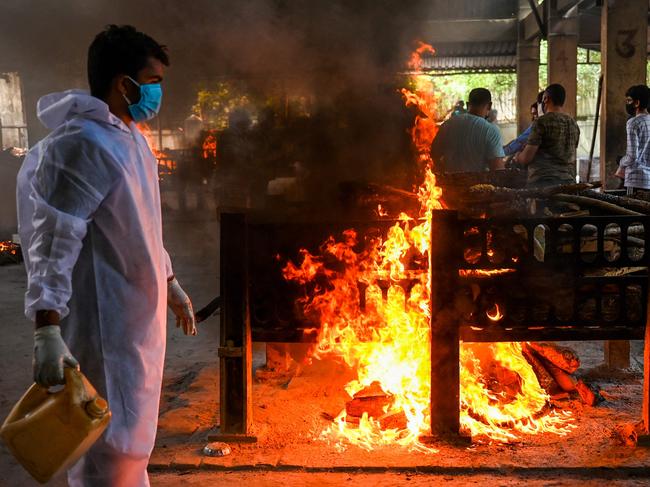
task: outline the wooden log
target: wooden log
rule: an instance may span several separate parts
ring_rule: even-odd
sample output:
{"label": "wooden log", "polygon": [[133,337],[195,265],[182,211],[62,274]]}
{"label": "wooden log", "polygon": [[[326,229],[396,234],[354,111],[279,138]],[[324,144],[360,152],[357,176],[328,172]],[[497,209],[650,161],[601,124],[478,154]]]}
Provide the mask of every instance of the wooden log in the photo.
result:
{"label": "wooden log", "polygon": [[357,392],[352,399],[346,403],[346,412],[348,416],[361,417],[363,413],[367,413],[369,417],[380,418],[388,411],[394,400],[393,396],[384,392],[378,382],[373,382],[372,384]]}
{"label": "wooden log", "polygon": [[589,386],[585,384],[582,380],[578,380],[576,384],[576,389],[582,401],[586,404],[590,406],[596,405],[599,401],[599,395],[596,395]]}
{"label": "wooden log", "polygon": [[547,360],[542,359],[542,362],[548,371],[559,386],[564,392],[571,392],[576,391],[576,385],[578,381],[571,375]]}
{"label": "wooden log", "polygon": [[601,193],[591,189],[580,191],[579,195],[585,196],[617,205],[621,207],[625,208],[645,214],[650,214],[650,202],[634,198],[613,195],[608,193]]}
{"label": "wooden log", "polygon": [[389,412],[378,418],[380,425],[382,430],[393,429],[402,430],[407,428],[408,421],[406,416],[403,410]]}
{"label": "wooden log", "polygon": [[604,398],[595,392],[586,384],[581,380],[576,379],[571,375],[547,360],[540,358],[540,360],[546,369],[561,389],[566,392],[577,392],[582,401],[589,406],[594,406]]}
{"label": "wooden log", "polygon": [[529,347],[528,344],[522,344],[522,353],[533,369],[540,385],[549,395],[554,395],[561,392],[560,387],[541,361],[537,356],[532,348]]}
{"label": "wooden log", "polygon": [[592,184],[586,183],[573,183],[539,188],[517,189],[498,187],[488,184],[478,184],[469,188],[469,192],[465,195],[465,199],[473,202],[480,201],[493,202],[497,201],[510,200],[516,197],[523,198],[535,198],[544,199],[559,193],[573,193],[596,187]]}
{"label": "wooden log", "polygon": [[633,216],[642,216],[642,213],[619,206],[614,204],[589,197],[559,193],[551,196],[551,198],[556,200],[575,203],[583,207],[587,207],[594,208],[613,214]]}
{"label": "wooden log", "polygon": [[576,352],[572,349],[568,347],[563,347],[552,343],[534,342],[529,342],[527,345],[531,348],[541,357],[552,364],[570,374],[575,372],[580,367],[580,360]]}

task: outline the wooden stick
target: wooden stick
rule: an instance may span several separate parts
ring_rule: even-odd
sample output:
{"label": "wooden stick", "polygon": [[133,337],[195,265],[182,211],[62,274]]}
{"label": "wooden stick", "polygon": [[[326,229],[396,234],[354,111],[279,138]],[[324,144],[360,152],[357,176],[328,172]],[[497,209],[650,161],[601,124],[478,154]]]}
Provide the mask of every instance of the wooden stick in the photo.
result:
{"label": "wooden stick", "polygon": [[599,209],[613,214],[635,216],[641,216],[644,214],[620,206],[593,198],[585,196],[572,195],[560,193],[552,195],[550,199],[575,203],[580,205]]}
{"label": "wooden stick", "polygon": [[580,191],[580,195],[585,196],[614,204],[628,209],[646,214],[650,214],[650,202],[634,198],[614,195],[606,193],[600,193],[591,189]]}
{"label": "wooden stick", "polygon": [[559,386],[555,380],[538,357],[535,352],[528,344],[524,343],[522,346],[522,353],[533,369],[540,385],[548,394],[552,395],[558,392]]}
{"label": "wooden stick", "polygon": [[469,201],[490,201],[509,200],[516,197],[525,198],[547,198],[559,193],[572,193],[594,188],[599,186],[600,183],[574,183],[568,184],[549,186],[540,188],[516,189],[500,187],[496,187],[488,184],[479,184],[471,187],[468,193],[463,199]]}

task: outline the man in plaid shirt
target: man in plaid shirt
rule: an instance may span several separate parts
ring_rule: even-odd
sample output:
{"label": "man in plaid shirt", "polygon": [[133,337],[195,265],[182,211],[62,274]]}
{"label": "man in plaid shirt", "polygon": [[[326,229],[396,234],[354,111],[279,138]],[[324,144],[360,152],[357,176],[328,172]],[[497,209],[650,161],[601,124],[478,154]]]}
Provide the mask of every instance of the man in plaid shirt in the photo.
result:
{"label": "man in plaid shirt", "polygon": [[650,115],[647,110],[650,97],[650,93],[647,85],[636,85],[629,88],[626,93],[626,111],[631,117],[626,124],[627,141],[626,155],[621,159],[619,167],[615,175],[624,179],[624,185],[627,189],[628,194],[633,194],[636,189],[650,190]]}
{"label": "man in plaid shirt", "polygon": [[576,150],[579,141],[580,131],[577,124],[573,118],[564,112],[564,104],[566,97],[566,90],[560,84],[551,84],[544,91],[542,99],[544,114],[534,122],[526,145],[516,158],[516,163],[527,166],[527,186],[536,187],[574,183],[576,174],[575,166]]}

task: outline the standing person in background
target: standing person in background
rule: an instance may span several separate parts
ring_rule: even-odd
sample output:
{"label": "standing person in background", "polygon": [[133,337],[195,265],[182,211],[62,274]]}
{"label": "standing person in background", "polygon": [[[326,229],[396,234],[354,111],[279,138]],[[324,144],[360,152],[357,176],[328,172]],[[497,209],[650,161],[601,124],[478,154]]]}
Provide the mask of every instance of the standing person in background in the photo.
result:
{"label": "standing person in background", "polygon": [[452,111],[451,115],[453,116],[462,114],[466,113],[464,102],[463,100],[458,100],[455,105]]}
{"label": "standing person in background", "polygon": [[543,113],[542,100],[544,92],[543,91],[538,94],[536,102],[532,104],[530,108],[531,118],[531,124],[515,139],[510,142],[504,147],[505,156],[512,156],[519,152],[521,152],[525,146],[532,130],[533,124]]}
{"label": "standing person in background", "polygon": [[579,127],[573,118],[564,112],[563,106],[566,98],[566,90],[559,84],[551,84],[544,91],[542,101],[544,114],[534,122],[526,145],[516,158],[517,163],[528,167],[528,186],[534,187],[561,184],[574,183],[576,174],[575,168],[576,154],[580,133]]}
{"label": "standing person in background", "polygon": [[442,124],[435,138],[431,148],[431,155],[436,165],[436,170],[440,172],[474,172],[503,169],[505,156],[500,132],[497,126],[487,121],[486,118],[491,109],[491,93],[486,88],[475,88],[470,93],[468,103],[468,112],[453,116]]}
{"label": "standing person in background", "polygon": [[498,111],[495,109],[490,109],[487,116],[486,115],[486,120],[491,123],[496,124],[498,119]]}
{"label": "standing person in background", "polygon": [[648,106],[650,95],[647,85],[636,85],[631,87],[626,91],[625,108],[630,118],[626,123],[627,143],[626,155],[621,159],[619,167],[615,175],[623,179],[628,195],[632,195],[639,190],[644,191],[650,190],[650,116],[648,112]]}

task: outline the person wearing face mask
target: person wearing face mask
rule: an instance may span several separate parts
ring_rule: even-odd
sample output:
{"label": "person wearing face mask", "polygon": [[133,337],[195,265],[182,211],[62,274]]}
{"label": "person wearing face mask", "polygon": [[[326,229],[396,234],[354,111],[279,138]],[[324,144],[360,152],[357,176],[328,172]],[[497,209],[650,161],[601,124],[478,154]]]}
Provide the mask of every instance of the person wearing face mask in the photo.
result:
{"label": "person wearing face mask", "polygon": [[648,106],[650,99],[650,93],[647,85],[636,85],[631,87],[626,91],[625,108],[629,118],[626,125],[627,143],[626,154],[621,160],[615,175],[623,179],[628,195],[632,195],[636,192],[650,190],[650,116],[648,112]]}
{"label": "person wearing face mask", "polygon": [[538,187],[571,183],[575,181],[576,170],[575,166],[577,146],[579,142],[580,130],[574,119],[563,110],[566,92],[563,86],[559,84],[551,84],[544,90],[542,100],[544,114],[534,121],[526,144],[522,151],[517,154],[515,162],[522,165],[527,166],[527,186],[532,187]]}
{"label": "person wearing face mask", "polygon": [[523,132],[515,139],[504,146],[504,152],[506,157],[514,155],[522,150],[525,146],[529,136],[532,130],[533,124],[538,118],[540,116],[544,114],[542,100],[544,92],[543,91],[538,94],[536,102],[531,105],[531,123],[524,132]]}
{"label": "person wearing face mask", "polygon": [[146,470],[156,432],[166,338],[166,307],[170,306],[185,334],[197,334],[191,301],[174,276],[168,254],[163,245],[157,162],[136,124],[154,118],[161,106],[163,71],[169,63],[166,48],[131,26],[110,26],[96,36],[88,51],[88,73],[90,93],[75,90],[43,96],[37,104],[39,118],[52,132],[29,151],[18,175],[17,190],[19,228],[28,280],[25,301],[25,315],[35,323],[34,346],[34,381],[45,387],[64,383],[64,367],[79,367],[108,403],[113,417],[105,433],[68,472],[69,486],[109,486],[138,487],[150,485]]}

